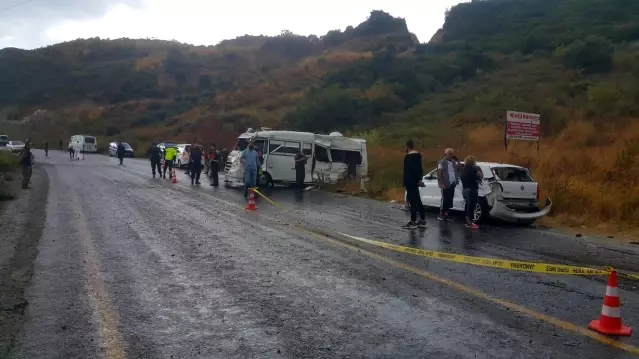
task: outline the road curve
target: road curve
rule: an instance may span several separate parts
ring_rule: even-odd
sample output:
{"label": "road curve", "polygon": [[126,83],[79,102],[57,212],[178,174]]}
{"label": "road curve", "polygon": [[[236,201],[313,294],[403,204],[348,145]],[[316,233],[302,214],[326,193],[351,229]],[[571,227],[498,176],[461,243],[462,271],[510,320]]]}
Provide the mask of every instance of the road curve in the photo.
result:
{"label": "road curve", "polygon": [[[70,161],[65,153],[51,152],[47,160],[37,153],[38,165],[47,173],[49,186],[45,219],[32,279],[26,293],[28,303],[25,322],[18,334],[11,355],[15,358],[518,358],[631,358],[639,355],[637,338],[614,341],[588,333],[588,322],[599,317],[606,278],[554,276],[477,267],[400,254],[360,244],[340,236],[339,232],[391,243],[468,255],[591,266],[611,265],[638,273],[637,246],[605,243],[592,239],[575,239],[536,229],[490,225],[471,233],[458,223],[439,223],[430,218],[428,230],[408,232],[399,228],[406,214],[384,203],[316,192],[297,194],[287,190],[270,190],[269,195],[282,209],[260,200],[256,212],[246,212],[240,191],[207,186],[192,187],[181,172],[178,184],[151,178],[148,161],[127,159],[121,167],[115,159],[91,154],[81,161]],[[629,324],[639,325],[639,283],[621,280],[622,319]]]}

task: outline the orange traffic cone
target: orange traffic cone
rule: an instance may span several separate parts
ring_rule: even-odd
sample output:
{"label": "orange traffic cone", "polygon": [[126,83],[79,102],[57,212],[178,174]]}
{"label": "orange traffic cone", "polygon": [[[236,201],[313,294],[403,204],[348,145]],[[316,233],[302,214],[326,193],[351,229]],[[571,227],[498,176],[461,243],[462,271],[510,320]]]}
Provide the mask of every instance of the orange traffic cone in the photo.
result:
{"label": "orange traffic cone", "polygon": [[172,183],[175,184],[177,183],[177,177],[176,179],[175,169],[172,169],[171,171]]}
{"label": "orange traffic cone", "polygon": [[245,208],[245,209],[250,211],[254,211],[257,209],[255,201],[254,191],[253,188],[249,188],[249,193],[248,204]]}
{"label": "orange traffic cone", "polygon": [[603,303],[600,319],[591,321],[589,328],[603,334],[618,336],[631,336],[632,328],[622,324],[620,313],[620,301],[618,291],[616,271],[613,270],[610,274]]}

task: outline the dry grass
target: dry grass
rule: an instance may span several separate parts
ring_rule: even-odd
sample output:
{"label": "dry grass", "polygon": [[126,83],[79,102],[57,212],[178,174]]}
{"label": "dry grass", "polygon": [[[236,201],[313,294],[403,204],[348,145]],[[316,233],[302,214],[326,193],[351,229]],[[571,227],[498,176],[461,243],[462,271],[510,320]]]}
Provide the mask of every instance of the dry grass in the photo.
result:
{"label": "dry grass", "polygon": [[[553,215],[546,223],[575,227],[586,227],[601,231],[628,232],[639,225],[639,124],[630,120],[616,125],[596,125],[591,122],[573,121],[556,137],[542,140],[538,155],[535,143],[510,142],[507,153],[504,147],[502,126],[466,127],[465,137],[458,140],[459,145],[454,145],[460,157],[471,154],[484,161],[505,162],[529,167],[542,188],[542,195],[553,199]],[[396,149],[370,148],[369,153],[371,168],[373,194],[379,198],[399,200],[404,199],[400,184],[402,151]],[[432,167],[427,164],[439,159],[441,150],[423,150],[427,171]]]}

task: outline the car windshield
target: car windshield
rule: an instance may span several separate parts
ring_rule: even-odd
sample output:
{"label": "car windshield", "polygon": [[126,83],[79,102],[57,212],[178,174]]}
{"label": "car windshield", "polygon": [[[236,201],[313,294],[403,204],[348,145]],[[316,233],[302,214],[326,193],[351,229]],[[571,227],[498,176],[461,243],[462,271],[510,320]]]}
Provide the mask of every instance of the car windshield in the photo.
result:
{"label": "car windshield", "polygon": [[23,145],[25,144],[21,141],[10,141],[9,143],[12,145],[16,145],[21,146],[19,145]]}
{"label": "car windshield", "polygon": [[524,168],[516,167],[493,167],[492,170],[493,174],[500,180],[504,181],[519,182],[534,182],[528,170]]}
{"label": "car windshield", "polygon": [[125,148],[126,149],[132,149],[130,145],[128,143],[122,142],[122,144]]}
{"label": "car windshield", "polygon": [[84,140],[85,143],[91,144],[95,143],[95,138],[93,137],[85,137]]}

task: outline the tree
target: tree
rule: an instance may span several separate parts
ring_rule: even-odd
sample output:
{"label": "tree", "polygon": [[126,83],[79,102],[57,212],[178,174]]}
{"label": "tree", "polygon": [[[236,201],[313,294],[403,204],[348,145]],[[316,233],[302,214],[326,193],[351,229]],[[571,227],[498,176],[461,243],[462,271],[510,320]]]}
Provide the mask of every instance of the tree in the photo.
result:
{"label": "tree", "polygon": [[355,91],[351,90],[342,89],[335,87],[331,87],[326,89],[323,89],[301,104],[297,109],[286,116],[285,121],[292,127],[296,129],[317,132],[327,132],[339,129],[348,129],[358,124],[367,122],[371,117],[371,107],[367,100],[360,98]]}
{"label": "tree", "polygon": [[565,66],[574,69],[581,69],[587,73],[596,73],[607,72],[611,70],[613,63],[613,55],[614,49],[611,42],[605,38],[597,35],[590,35],[584,40],[576,40],[566,47],[557,49],[557,53],[561,58]]}
{"label": "tree", "polygon": [[204,74],[205,75],[200,75],[198,81],[198,85],[200,89],[210,89],[211,87],[211,79],[210,75]]}

